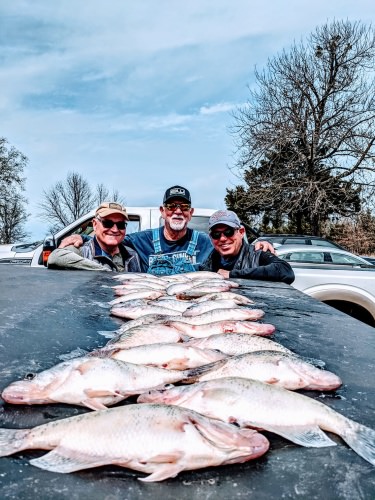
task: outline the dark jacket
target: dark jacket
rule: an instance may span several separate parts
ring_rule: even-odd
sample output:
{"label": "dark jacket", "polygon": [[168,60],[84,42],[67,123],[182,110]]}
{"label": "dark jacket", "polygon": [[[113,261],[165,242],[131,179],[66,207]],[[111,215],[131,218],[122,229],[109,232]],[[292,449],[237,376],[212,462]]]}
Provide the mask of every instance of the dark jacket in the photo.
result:
{"label": "dark jacket", "polygon": [[254,246],[247,243],[243,242],[240,252],[236,259],[230,259],[227,263],[223,263],[219,253],[214,249],[205,262],[200,266],[200,270],[207,270],[216,272],[220,269],[230,270],[229,278],[253,279],[269,281],[276,281],[291,284],[295,278],[294,273],[289,263],[269,252],[265,252],[261,250],[255,251]]}

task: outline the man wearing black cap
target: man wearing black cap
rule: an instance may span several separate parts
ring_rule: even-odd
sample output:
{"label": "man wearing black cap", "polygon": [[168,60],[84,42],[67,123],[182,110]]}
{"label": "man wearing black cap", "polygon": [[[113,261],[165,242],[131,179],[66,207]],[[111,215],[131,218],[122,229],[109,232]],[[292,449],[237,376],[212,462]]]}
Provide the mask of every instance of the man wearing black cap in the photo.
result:
{"label": "man wearing black cap", "polygon": [[253,245],[249,245],[244,239],[245,230],[235,212],[227,210],[221,210],[213,213],[209,220],[209,233],[214,249],[206,261],[200,266],[200,270],[207,270],[217,272],[225,278],[233,278],[254,279],[270,281],[279,281],[291,284],[294,280],[294,273],[289,263],[281,259],[269,252],[255,249]]}
{"label": "man wearing black cap", "polygon": [[191,206],[191,197],[189,192],[186,188],[176,185],[167,189],[163,198],[163,204],[160,208],[161,216],[164,220],[164,226],[131,234],[126,237],[124,242],[136,250],[140,258],[143,271],[156,275],[174,274],[198,270],[195,265],[203,262],[208,256],[212,250],[210,238],[204,233],[188,228],[188,224],[195,210]]}

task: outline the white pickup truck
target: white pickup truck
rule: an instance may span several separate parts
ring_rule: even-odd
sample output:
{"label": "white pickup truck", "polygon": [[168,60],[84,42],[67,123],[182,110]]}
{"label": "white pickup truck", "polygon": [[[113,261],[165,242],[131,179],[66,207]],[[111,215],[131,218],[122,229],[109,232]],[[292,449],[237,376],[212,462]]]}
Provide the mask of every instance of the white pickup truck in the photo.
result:
{"label": "white pickup truck", "polygon": [[295,274],[295,280],[292,286],[312,297],[325,303],[341,311],[374,327],[375,327],[375,269],[344,265],[334,264],[330,265],[298,263],[293,262],[291,264]]}
{"label": "white pickup truck", "polygon": [[[90,235],[93,231],[92,224],[92,220],[94,216],[95,210],[91,211],[56,233],[47,237],[44,242],[38,242],[34,244],[4,245],[0,245],[0,264],[15,264],[28,265],[34,267],[42,267],[51,251],[59,245],[62,239],[74,233]],[[127,234],[155,227],[159,227],[164,222],[160,215],[160,211],[159,207],[127,207],[127,212],[129,217],[129,221],[127,227]],[[194,213],[188,227],[204,232],[208,232],[208,219],[216,209],[194,208]]]}

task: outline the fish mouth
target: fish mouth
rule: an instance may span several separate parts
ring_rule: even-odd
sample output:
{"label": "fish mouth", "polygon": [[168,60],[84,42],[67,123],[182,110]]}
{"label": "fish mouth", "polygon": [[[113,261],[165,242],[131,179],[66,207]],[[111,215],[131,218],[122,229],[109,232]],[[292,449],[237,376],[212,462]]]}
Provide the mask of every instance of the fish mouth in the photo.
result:
{"label": "fish mouth", "polygon": [[[30,387],[29,384],[25,384],[17,383],[17,385],[11,385],[4,389],[1,395],[2,399],[6,402],[12,404],[42,404],[47,403],[52,401],[47,398],[44,398],[40,390],[34,390],[30,391]],[[31,395],[30,392],[35,393]]]}

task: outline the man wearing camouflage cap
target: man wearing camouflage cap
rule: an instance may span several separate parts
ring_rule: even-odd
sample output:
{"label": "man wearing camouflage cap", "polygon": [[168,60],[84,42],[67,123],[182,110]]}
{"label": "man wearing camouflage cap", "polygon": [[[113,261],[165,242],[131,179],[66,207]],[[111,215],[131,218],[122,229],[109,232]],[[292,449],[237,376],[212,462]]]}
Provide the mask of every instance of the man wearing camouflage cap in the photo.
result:
{"label": "man wearing camouflage cap", "polygon": [[211,215],[209,222],[209,233],[214,249],[206,261],[200,266],[200,270],[207,270],[217,272],[225,278],[233,278],[254,279],[270,281],[279,281],[291,284],[294,280],[294,273],[290,265],[285,261],[270,252],[259,250],[255,250],[254,246],[249,244],[244,240],[245,230],[235,212],[227,210],[220,210]]}

